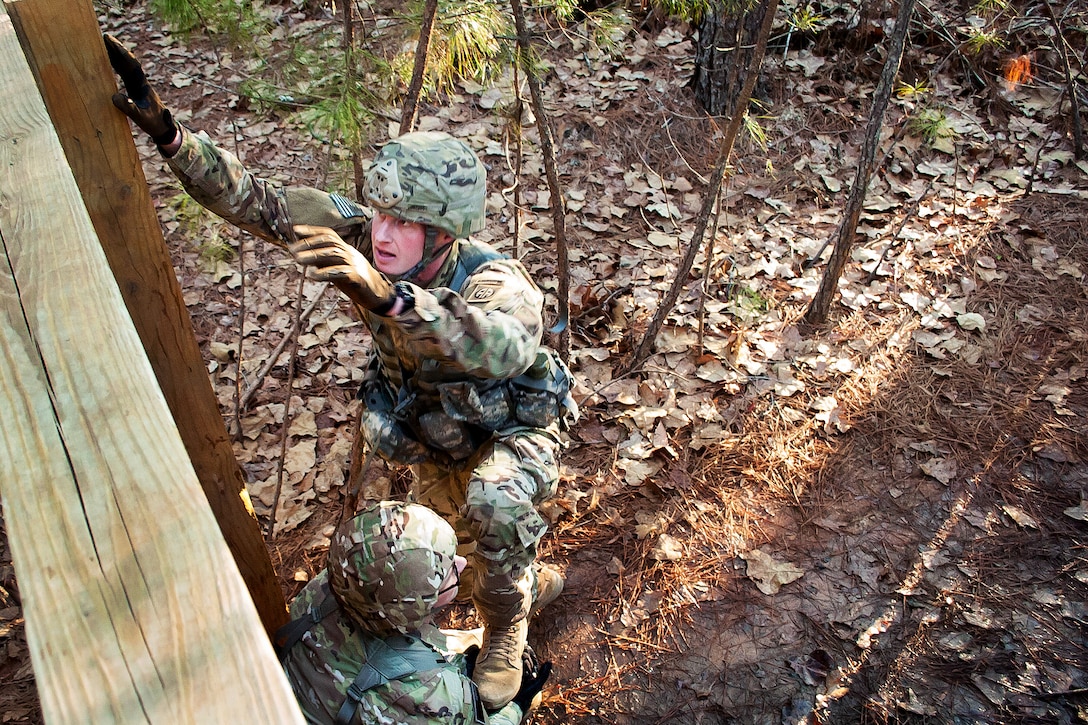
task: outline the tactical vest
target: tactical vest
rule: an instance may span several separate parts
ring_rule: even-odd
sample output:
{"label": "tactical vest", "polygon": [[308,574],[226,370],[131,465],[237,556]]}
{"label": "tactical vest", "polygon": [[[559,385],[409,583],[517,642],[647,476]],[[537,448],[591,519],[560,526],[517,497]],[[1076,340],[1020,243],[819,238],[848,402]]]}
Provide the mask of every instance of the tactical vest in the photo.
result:
{"label": "tactical vest", "polygon": [[[459,462],[468,458],[496,432],[524,427],[546,428],[556,423],[564,430],[577,419],[577,407],[570,395],[571,377],[568,369],[556,352],[542,345],[532,366],[524,373],[512,379],[494,380],[458,377],[452,381],[436,360],[423,360],[413,374],[406,376],[398,390],[392,390],[384,368],[386,363],[376,345],[369,362],[359,394],[366,407],[361,425],[368,441],[384,459],[397,463],[418,463],[428,459],[449,462]],[[463,242],[448,288],[460,293],[469,276],[485,263],[506,257],[489,247]]]}

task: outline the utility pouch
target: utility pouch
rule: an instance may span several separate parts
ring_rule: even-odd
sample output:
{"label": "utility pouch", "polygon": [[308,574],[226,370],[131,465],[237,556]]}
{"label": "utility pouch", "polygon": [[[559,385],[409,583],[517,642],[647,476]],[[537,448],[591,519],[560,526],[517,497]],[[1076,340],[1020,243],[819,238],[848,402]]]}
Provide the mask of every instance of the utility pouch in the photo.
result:
{"label": "utility pouch", "polygon": [[577,406],[570,395],[571,377],[568,369],[556,352],[542,346],[534,363],[526,372],[510,381],[511,390],[514,401],[514,418],[523,425],[544,428],[558,421],[562,430],[568,429],[578,418]]}
{"label": "utility pouch", "polygon": [[409,465],[423,462],[429,458],[427,448],[410,434],[404,424],[388,411],[376,411],[368,408],[360,413],[360,429],[371,449],[376,451],[383,459],[391,463]]}
{"label": "utility pouch", "polygon": [[523,389],[516,394],[515,417],[518,422],[524,425],[541,428],[546,427],[557,421],[559,415],[559,408],[558,401],[555,395],[546,391],[534,391]]}
{"label": "utility pouch", "polygon": [[394,397],[388,385],[379,371],[380,359],[375,355],[370,360],[365,371],[357,396],[363,403],[367,410],[378,412],[388,412],[394,410]]}
{"label": "utility pouch", "polygon": [[464,381],[440,384],[437,389],[444,412],[454,418],[493,431],[499,429],[509,422],[511,415],[511,401],[505,385],[498,385],[486,390],[481,390],[477,383]]}
{"label": "utility pouch", "polygon": [[472,432],[468,424],[447,414],[444,410],[427,412],[419,416],[418,420],[421,436],[428,445],[447,454],[454,460],[462,460],[472,455],[475,451],[477,446],[473,439]]}

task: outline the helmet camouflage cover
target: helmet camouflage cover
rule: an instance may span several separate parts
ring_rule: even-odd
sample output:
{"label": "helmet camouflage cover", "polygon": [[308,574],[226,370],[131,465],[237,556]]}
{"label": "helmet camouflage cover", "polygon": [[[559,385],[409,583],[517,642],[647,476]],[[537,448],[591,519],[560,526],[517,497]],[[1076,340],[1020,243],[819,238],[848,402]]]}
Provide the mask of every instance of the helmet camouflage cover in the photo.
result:
{"label": "helmet camouflage cover", "polygon": [[421,505],[389,501],[372,505],[341,526],[334,534],[330,544],[328,569],[330,588],[345,614],[355,623],[377,634],[391,634],[393,630],[408,634],[430,621],[443,581],[454,565],[456,537],[451,526],[431,510]]}
{"label": "helmet camouflage cover", "polygon": [[413,132],[388,141],[381,149],[369,169],[366,180],[366,201],[378,211],[406,221],[435,226],[456,238],[464,238],[484,228],[486,194],[486,170],[477,155],[463,142],[443,132]]}

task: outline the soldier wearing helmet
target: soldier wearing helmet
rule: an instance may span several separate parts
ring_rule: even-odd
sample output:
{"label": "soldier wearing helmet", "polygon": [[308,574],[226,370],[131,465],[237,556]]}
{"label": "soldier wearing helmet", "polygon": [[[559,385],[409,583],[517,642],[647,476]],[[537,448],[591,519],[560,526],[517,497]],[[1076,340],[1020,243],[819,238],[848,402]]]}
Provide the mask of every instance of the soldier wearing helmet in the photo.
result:
{"label": "soldier wearing helmet", "polygon": [[385,143],[367,171],[365,195],[369,210],[341,196],[306,187],[279,188],[247,171],[234,156],[175,123],[147,81],[137,60],[115,39],[106,37],[111,59],[128,92],[115,95],[113,103],[154,139],[173,171],[193,198],[226,220],[290,251],[316,278],[334,283],[354,304],[372,334],[373,344],[359,395],[363,402],[352,469],[358,472],[365,448],[390,462],[413,466],[413,499],[437,511],[452,523],[471,568],[462,587],[485,623],[484,644],[473,676],[488,709],[501,708],[519,691],[530,609],[554,600],[564,585],[559,572],[536,562],[537,546],[548,526],[537,508],[557,491],[560,432],[577,418],[577,409],[569,393],[570,375],[556,353],[541,344],[543,295],[522,264],[469,237],[484,226],[486,182],[484,165],[465,143],[444,133],[413,132]]}
{"label": "soldier wearing helmet", "polygon": [[347,725],[354,723],[517,723],[526,717],[550,673],[550,664],[526,667],[521,687],[511,702],[489,716],[483,709],[468,671],[473,658],[449,652],[446,635],[434,625],[435,612],[452,600],[465,560],[456,554],[456,536],[448,523],[424,506],[394,502],[374,503],[333,532],[326,569],[308,583],[291,604],[292,621],[281,629],[276,638],[286,674],[308,722]]}

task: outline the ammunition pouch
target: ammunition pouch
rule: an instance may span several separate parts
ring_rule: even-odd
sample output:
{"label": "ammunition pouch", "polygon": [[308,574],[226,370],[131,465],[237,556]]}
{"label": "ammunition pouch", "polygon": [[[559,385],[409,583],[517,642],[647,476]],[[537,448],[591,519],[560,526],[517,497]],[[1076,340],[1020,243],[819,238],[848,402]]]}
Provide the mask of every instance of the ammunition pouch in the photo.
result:
{"label": "ammunition pouch", "polygon": [[557,423],[563,431],[578,418],[577,406],[570,395],[571,377],[569,371],[556,352],[548,348],[541,348],[533,365],[520,376],[485,387],[476,381],[462,381],[438,384],[436,388],[443,411],[448,417],[492,432],[518,426],[545,428]]}
{"label": "ammunition pouch", "polygon": [[371,449],[376,451],[383,459],[392,463],[410,465],[423,462],[430,458],[428,448],[414,437],[406,426],[389,412],[379,412],[365,410],[361,412],[360,429]]}
{"label": "ammunition pouch", "polygon": [[533,365],[526,372],[509,382],[513,403],[513,418],[522,425],[544,428],[558,422],[560,430],[566,430],[577,421],[579,413],[570,391],[572,379],[569,370],[557,353],[549,348],[541,348]]}
{"label": "ammunition pouch", "polygon": [[380,362],[375,357],[368,366],[358,396],[363,401],[365,408],[360,414],[360,432],[365,438],[369,447],[390,463],[410,465],[422,462],[430,458],[428,448],[415,437],[409,427],[396,415],[394,401],[388,385],[378,371]]}
{"label": "ammunition pouch", "polygon": [[555,351],[542,347],[530,369],[516,378],[494,382],[488,387],[486,381],[454,381],[434,384],[428,393],[399,391],[403,403],[397,404],[383,376],[379,374],[376,360],[369,366],[359,393],[367,407],[360,419],[369,444],[386,460],[396,463],[416,463],[435,457],[460,461],[468,458],[496,432],[517,427],[547,428],[558,423],[559,430],[567,430],[578,418],[578,408],[570,394],[571,374]]}
{"label": "ammunition pouch", "polygon": [[449,415],[442,409],[421,414],[418,419],[420,436],[430,447],[447,455],[455,461],[464,460],[472,455],[488,436],[482,433],[475,434],[471,426],[464,421]]}

